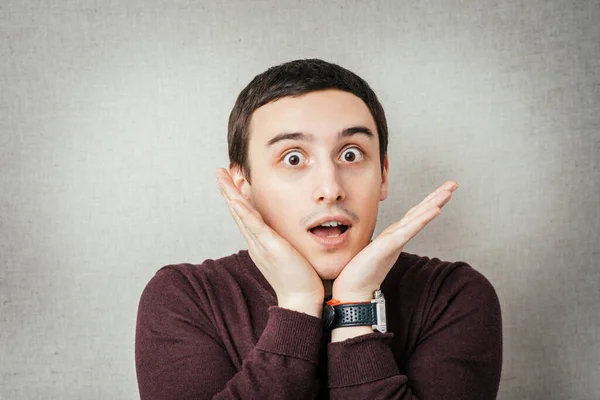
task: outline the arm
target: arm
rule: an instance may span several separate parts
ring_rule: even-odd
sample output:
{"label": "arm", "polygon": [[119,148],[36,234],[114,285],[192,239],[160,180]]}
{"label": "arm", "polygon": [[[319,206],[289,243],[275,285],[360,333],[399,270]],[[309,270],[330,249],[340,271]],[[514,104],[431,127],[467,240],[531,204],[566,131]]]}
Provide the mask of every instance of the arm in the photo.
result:
{"label": "arm", "polygon": [[406,371],[399,372],[391,346],[392,334],[373,333],[329,344],[329,385],[331,389],[331,399],[371,399],[434,400],[441,399],[472,400],[491,400],[496,398],[500,376],[502,360],[502,338],[500,306],[493,286],[480,274],[466,266],[459,268],[448,276],[433,300],[416,348],[406,363]]}
{"label": "arm", "polygon": [[313,398],[317,388],[317,363],[322,330],[321,320],[313,316],[277,307],[270,307],[268,323],[256,345],[244,359],[240,371],[236,370],[211,320],[209,308],[200,306],[199,295],[181,273],[172,269],[163,269],[149,282],[142,295],[139,306],[136,333],[136,367],[141,400],[178,399],[226,399],[303,398]]}

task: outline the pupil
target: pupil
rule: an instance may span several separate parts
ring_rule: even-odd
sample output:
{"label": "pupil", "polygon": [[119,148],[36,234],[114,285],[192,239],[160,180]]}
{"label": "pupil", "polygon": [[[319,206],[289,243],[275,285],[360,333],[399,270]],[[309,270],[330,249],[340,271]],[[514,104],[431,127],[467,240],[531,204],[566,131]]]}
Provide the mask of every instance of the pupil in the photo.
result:
{"label": "pupil", "polygon": [[355,159],[355,154],[351,152],[349,152],[345,154],[345,157],[346,161],[354,161]]}
{"label": "pupil", "polygon": [[290,164],[295,165],[297,165],[299,161],[299,157],[295,155],[294,155],[289,158],[289,160]]}

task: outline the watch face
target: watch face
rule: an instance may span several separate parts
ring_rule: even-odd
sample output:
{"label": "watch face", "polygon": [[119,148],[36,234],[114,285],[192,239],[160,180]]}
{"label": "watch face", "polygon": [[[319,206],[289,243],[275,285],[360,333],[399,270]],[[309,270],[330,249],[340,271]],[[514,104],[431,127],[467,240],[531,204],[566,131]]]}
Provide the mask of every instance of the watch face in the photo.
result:
{"label": "watch face", "polygon": [[326,330],[330,328],[334,320],[335,316],[335,310],[333,306],[327,304],[323,307],[322,318],[324,326],[325,331]]}

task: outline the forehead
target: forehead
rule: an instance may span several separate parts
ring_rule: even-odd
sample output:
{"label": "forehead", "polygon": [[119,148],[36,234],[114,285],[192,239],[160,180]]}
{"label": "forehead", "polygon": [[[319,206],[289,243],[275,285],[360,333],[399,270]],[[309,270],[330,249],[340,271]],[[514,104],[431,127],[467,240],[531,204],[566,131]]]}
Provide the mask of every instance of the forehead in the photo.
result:
{"label": "forehead", "polygon": [[310,133],[318,137],[336,136],[342,129],[354,126],[365,126],[376,132],[375,122],[366,104],[358,97],[350,93],[338,90],[324,90],[322,91],[312,92],[296,97],[284,97],[257,109],[253,114],[249,125],[250,137],[250,142],[266,142],[273,136],[282,132],[301,132]]}

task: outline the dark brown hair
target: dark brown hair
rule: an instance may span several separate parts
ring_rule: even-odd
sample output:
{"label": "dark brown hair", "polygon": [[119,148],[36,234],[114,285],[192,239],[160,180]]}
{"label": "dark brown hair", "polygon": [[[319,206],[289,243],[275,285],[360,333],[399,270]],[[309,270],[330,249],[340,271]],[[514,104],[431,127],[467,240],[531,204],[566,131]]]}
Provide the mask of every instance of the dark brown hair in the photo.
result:
{"label": "dark brown hair", "polygon": [[250,180],[250,168],[248,160],[249,125],[253,112],[259,107],[284,97],[293,96],[298,96],[311,92],[329,89],[337,89],[351,93],[363,100],[369,109],[376,124],[379,141],[379,150],[381,166],[383,170],[384,157],[387,153],[388,137],[387,123],[383,107],[378,100],[376,94],[364,80],[352,72],[338,65],[318,59],[303,59],[289,62],[272,67],[257,76],[241,91],[231,112],[228,125],[228,147],[230,166],[236,165],[242,168],[246,179]]}

